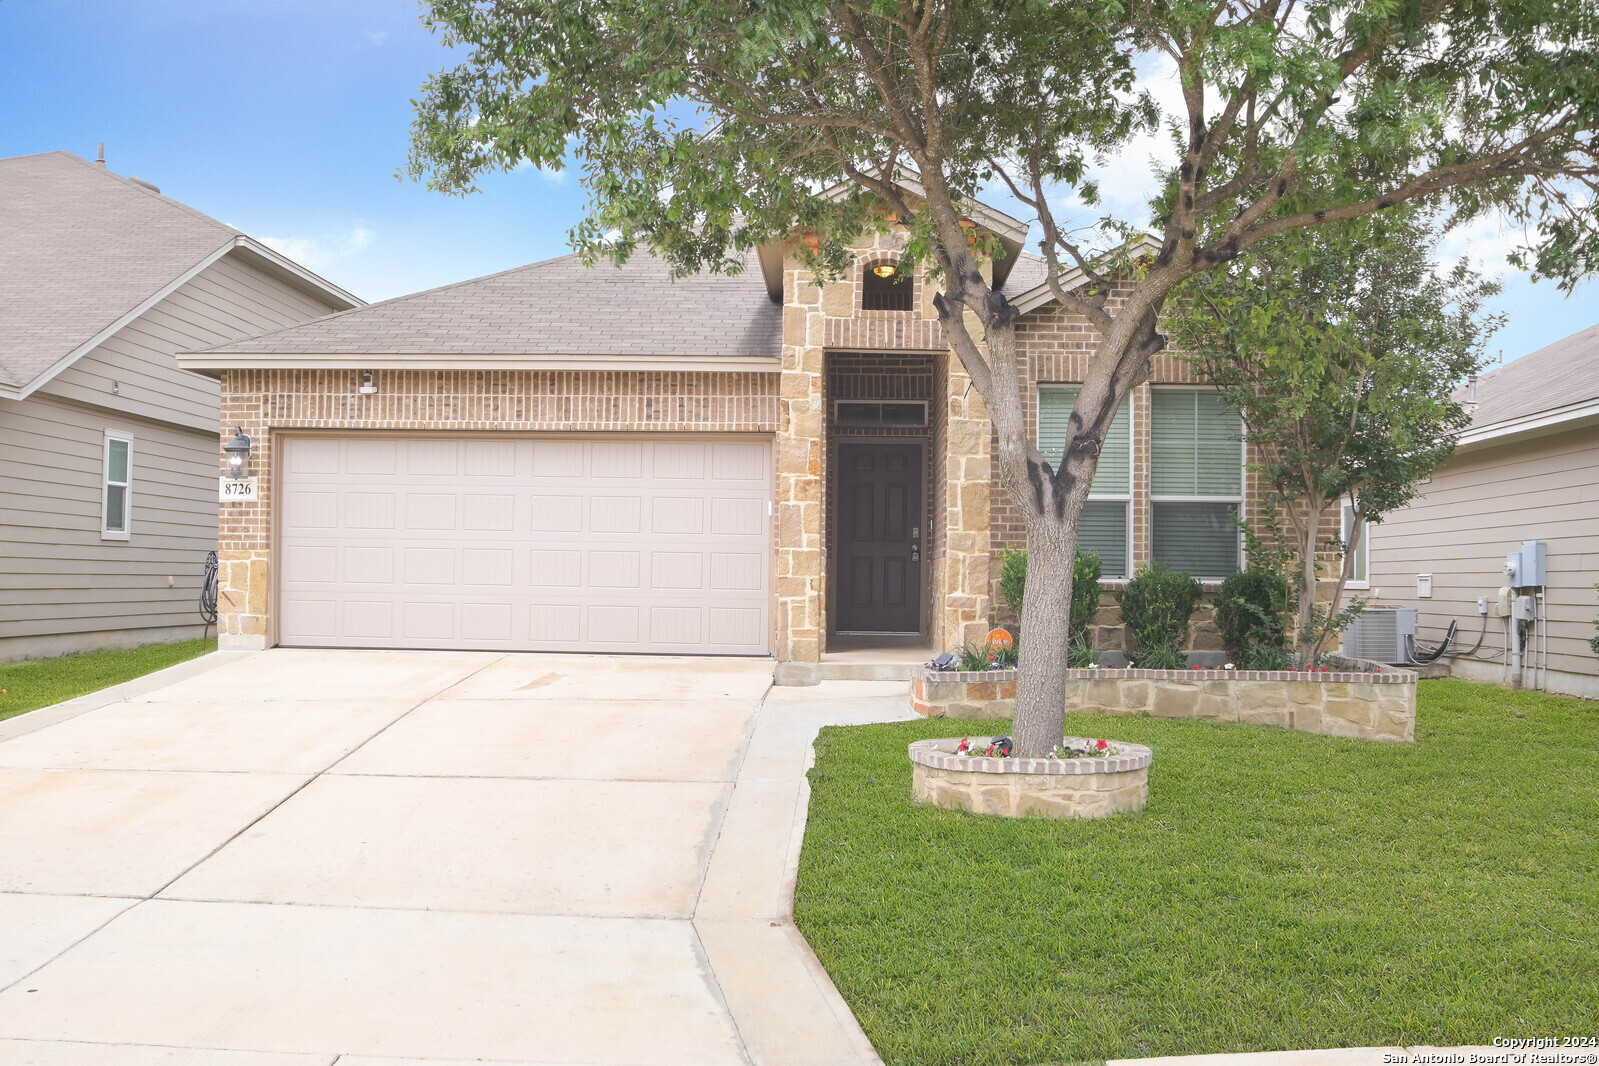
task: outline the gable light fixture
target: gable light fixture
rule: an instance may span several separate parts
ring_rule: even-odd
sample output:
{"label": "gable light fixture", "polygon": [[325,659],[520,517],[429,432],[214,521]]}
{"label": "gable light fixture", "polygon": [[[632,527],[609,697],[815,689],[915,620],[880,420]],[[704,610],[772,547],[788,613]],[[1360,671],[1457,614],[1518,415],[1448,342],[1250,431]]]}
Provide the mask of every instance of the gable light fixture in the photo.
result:
{"label": "gable light fixture", "polygon": [[897,271],[897,264],[891,263],[881,263],[871,268],[873,273],[880,278],[887,278],[893,276]]}
{"label": "gable light fixture", "polygon": [[246,474],[252,445],[251,438],[243,432],[242,427],[236,427],[235,437],[223,447],[223,451],[226,458],[228,477],[233,480],[243,480]]}
{"label": "gable light fixture", "polygon": [[359,393],[363,395],[368,395],[375,394],[379,391],[372,373],[362,373],[360,380]]}

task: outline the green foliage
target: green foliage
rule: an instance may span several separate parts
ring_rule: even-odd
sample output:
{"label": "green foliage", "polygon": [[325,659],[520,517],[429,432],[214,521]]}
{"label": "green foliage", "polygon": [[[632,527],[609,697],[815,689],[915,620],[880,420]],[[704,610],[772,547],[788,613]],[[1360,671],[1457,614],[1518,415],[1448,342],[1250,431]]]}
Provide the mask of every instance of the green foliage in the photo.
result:
{"label": "green foliage", "polygon": [[1093,637],[1090,630],[1086,628],[1072,639],[1068,646],[1068,665],[1073,668],[1084,668],[1101,665],[1104,648]]}
{"label": "green foliage", "polygon": [[1203,593],[1200,583],[1187,574],[1173,571],[1161,563],[1139,571],[1123,590],[1119,599],[1121,618],[1139,654],[1144,656],[1158,648],[1180,649],[1186,641],[1190,619]]}
{"label": "green foliage", "polygon": [[1437,264],[1440,219],[1414,208],[1398,208],[1384,215],[1287,234],[1247,259],[1190,280],[1169,307],[1173,341],[1187,352],[1200,377],[1217,385],[1226,402],[1240,413],[1255,451],[1263,511],[1293,526],[1301,655],[1313,660],[1354,613],[1339,607],[1343,583],[1330,604],[1316,603],[1320,523],[1347,499],[1356,514],[1356,535],[1415,497],[1418,484],[1452,454],[1458,434],[1471,420],[1451,390],[1482,367],[1485,342],[1503,318],[1484,313],[1484,300],[1500,291],[1461,261],[1447,269]]}
{"label": "green foliage", "polygon": [[1257,565],[1252,561],[1248,568],[1229,576],[1222,583],[1216,602],[1216,619],[1225,647],[1235,661],[1247,659],[1251,651],[1258,647],[1281,649],[1286,640],[1289,593],[1288,583],[1280,571]]}
{"label": "green foliage", "polygon": [[[1295,1048],[1484,1044],[1513,1019],[1529,1033],[1594,1032],[1599,1022],[1599,877],[1599,715],[1591,702],[1450,679],[1420,683],[1416,743],[1396,745],[1228,723],[1089,713],[1068,714],[1063,734],[1154,747],[1148,807],[1137,814],[1067,821],[971,815],[912,803],[909,742],[952,735],[949,719],[824,728],[818,737],[794,903],[794,921],[889,1066],[997,1066]],[[1506,757],[1541,769],[1496,792],[1492,803],[1462,781],[1506,781]],[[1009,721],[972,721],[958,727],[983,737],[1010,732]]]}
{"label": "green foliage", "polygon": [[1022,611],[1027,572],[1028,556],[1026,550],[1006,549],[1000,553],[1001,564],[1000,568],[999,585],[1001,599],[1014,611],[1019,618]]}
{"label": "green foliage", "polygon": [[1131,652],[1131,660],[1138,669],[1165,670],[1184,669],[1188,664],[1187,657],[1179,648],[1168,645],[1156,645]]}
{"label": "green foliage", "polygon": [[1238,668],[1246,670],[1273,671],[1291,670],[1295,664],[1294,656],[1286,647],[1261,644],[1255,644],[1248,647],[1242,654],[1237,664]]}
{"label": "green foliage", "polygon": [[992,668],[992,656],[986,644],[974,642],[968,642],[958,650],[957,655],[960,670],[966,672],[978,672],[987,670]]}
{"label": "green foliage", "polygon": [[1070,617],[1071,637],[1074,641],[1084,635],[1099,611],[1102,598],[1101,584],[1102,564],[1096,552],[1079,550],[1075,558]]}
{"label": "green foliage", "polygon": [[[1100,608],[1102,600],[1101,578],[1102,565],[1096,552],[1079,550],[1075,557],[1069,625],[1071,641],[1076,641],[1092,623]],[[1022,610],[1028,566],[1028,554],[1025,550],[1009,549],[1001,553],[1000,596],[1019,616]]]}

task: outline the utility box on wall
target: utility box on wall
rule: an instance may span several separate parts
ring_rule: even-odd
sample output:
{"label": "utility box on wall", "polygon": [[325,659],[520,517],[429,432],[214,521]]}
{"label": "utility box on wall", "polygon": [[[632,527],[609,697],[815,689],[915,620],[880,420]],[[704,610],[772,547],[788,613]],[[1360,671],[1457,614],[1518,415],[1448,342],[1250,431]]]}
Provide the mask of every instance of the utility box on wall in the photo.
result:
{"label": "utility box on wall", "polygon": [[1542,541],[1528,541],[1523,543],[1520,554],[1520,587],[1543,587],[1546,583],[1545,571],[1546,543]]}

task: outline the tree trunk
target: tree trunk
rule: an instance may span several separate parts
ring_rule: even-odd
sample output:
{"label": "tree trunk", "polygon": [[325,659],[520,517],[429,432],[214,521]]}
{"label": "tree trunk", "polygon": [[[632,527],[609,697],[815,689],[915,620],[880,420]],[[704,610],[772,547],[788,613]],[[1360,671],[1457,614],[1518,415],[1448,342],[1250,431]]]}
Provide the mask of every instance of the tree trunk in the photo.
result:
{"label": "tree trunk", "polygon": [[1061,743],[1064,722],[1071,605],[1078,526],[1077,513],[1072,513],[1069,521],[1056,521],[1051,514],[1028,522],[1028,576],[1025,588],[1021,627],[1027,638],[1020,643],[1018,686],[1013,722],[1013,735],[1018,753],[1036,756],[1047,753]]}
{"label": "tree trunk", "polygon": [[1321,520],[1326,507],[1325,501],[1308,497],[1305,504],[1307,511],[1306,523],[1301,533],[1300,556],[1300,587],[1297,617],[1297,638],[1301,665],[1315,665],[1316,650],[1319,644],[1314,628],[1314,610],[1319,590],[1317,557]]}
{"label": "tree trunk", "polygon": [[1013,321],[1002,316],[988,323],[985,333],[992,376],[991,397],[985,397],[996,432],[1000,481],[1025,518],[1028,534],[1029,565],[1022,610],[1018,686],[1012,727],[1017,755],[1039,757],[1054,749],[1062,741],[1070,632],[1070,608],[1080,516],[1098,463],[1099,448],[1122,398],[1110,383],[1092,392],[1085,384],[1068,429],[1068,444],[1058,473],[1036,449],[1027,435]]}

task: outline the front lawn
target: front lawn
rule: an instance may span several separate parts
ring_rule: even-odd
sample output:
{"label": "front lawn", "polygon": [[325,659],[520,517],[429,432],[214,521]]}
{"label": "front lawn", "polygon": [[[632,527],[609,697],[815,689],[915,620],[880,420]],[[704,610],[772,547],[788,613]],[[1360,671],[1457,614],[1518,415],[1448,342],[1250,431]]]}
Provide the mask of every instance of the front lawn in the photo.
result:
{"label": "front lawn", "polygon": [[152,644],[132,648],[71,654],[49,658],[23,660],[0,664],[0,720],[105,688],[216,650],[216,638]]}
{"label": "front lawn", "polygon": [[1415,745],[1329,738],[1264,727],[1085,714],[1068,716],[1066,733],[1147,743],[1155,750],[1147,809],[1101,821],[1012,821],[912,806],[906,747],[913,739],[1006,731],[1009,723],[938,720],[822,730],[796,898],[796,920],[883,1058],[890,1064],[1050,1063],[1130,1056],[1393,1044],[1487,1044],[1494,1036],[1599,1036],[1599,704],[1454,681],[1422,683]]}

